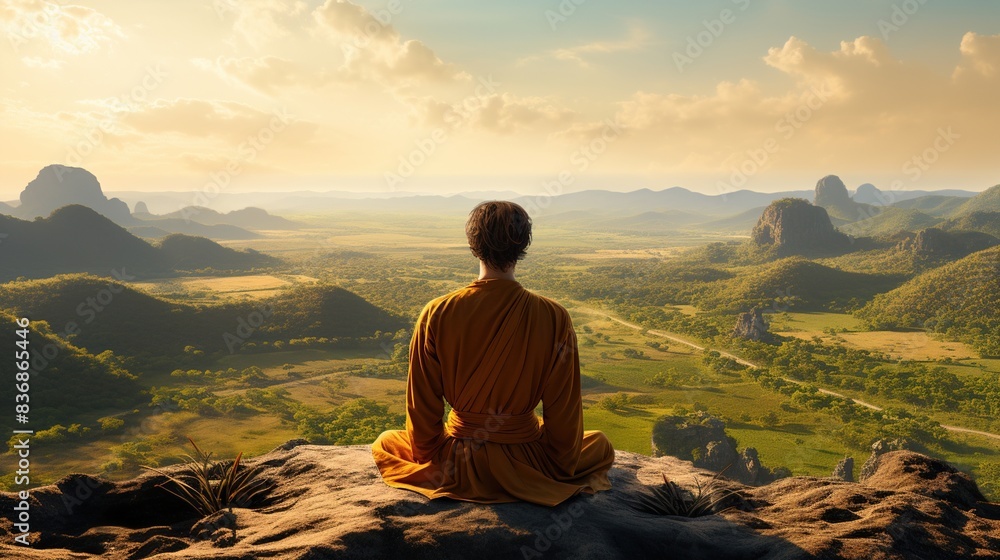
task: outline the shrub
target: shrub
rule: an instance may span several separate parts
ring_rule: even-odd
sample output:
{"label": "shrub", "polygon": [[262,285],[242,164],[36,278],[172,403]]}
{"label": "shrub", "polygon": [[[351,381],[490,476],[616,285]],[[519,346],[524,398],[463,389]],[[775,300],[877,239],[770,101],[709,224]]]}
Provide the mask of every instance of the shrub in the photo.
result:
{"label": "shrub", "polygon": [[104,417],[99,419],[100,426],[102,431],[111,432],[119,430],[124,427],[125,423],[123,419],[115,417]]}

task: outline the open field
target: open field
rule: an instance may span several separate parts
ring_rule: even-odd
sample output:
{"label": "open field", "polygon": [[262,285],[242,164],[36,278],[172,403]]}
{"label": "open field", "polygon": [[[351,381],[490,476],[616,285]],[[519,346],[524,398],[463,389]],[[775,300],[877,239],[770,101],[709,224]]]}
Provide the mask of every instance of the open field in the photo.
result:
{"label": "open field", "polygon": [[817,312],[784,312],[765,316],[771,322],[771,331],[813,335],[818,334],[824,334],[824,330],[831,329],[853,331],[859,331],[864,330],[863,322],[852,315],[843,313]]}
{"label": "open field", "polygon": [[921,361],[961,360],[974,358],[978,355],[964,343],[944,340],[941,336],[921,331],[867,331],[860,320],[848,314],[832,313],[783,313],[772,317],[772,331],[779,335],[788,336],[809,340],[818,337],[826,343],[840,343],[847,347],[882,352],[895,359]]}
{"label": "open field", "polygon": [[260,275],[187,277],[151,279],[130,283],[130,286],[158,296],[182,296],[188,300],[241,299],[245,298],[260,299],[276,296],[282,290],[294,285],[314,283],[317,279],[309,276],[294,274],[284,274],[282,275]]}

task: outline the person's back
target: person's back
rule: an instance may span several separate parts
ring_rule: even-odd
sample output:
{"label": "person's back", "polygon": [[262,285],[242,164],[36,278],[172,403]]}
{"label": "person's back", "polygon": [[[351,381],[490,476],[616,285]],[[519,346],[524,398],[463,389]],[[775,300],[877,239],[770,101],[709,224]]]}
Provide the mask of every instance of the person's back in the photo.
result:
{"label": "person's back", "polygon": [[[443,497],[489,503],[523,500],[552,506],[577,493],[610,489],[607,473],[614,459],[613,448],[601,432],[583,432],[579,366],[575,334],[568,313],[557,303],[527,291],[513,277],[513,268],[530,241],[530,222],[522,209],[514,204],[493,202],[478,206],[472,213],[467,231],[473,252],[481,261],[481,278],[466,287],[430,302],[420,314],[411,343],[407,396],[407,429],[384,432],[373,445],[373,456],[387,484],[414,490],[432,498]],[[442,396],[453,407],[445,423]],[[533,411],[541,400],[544,423]]]}

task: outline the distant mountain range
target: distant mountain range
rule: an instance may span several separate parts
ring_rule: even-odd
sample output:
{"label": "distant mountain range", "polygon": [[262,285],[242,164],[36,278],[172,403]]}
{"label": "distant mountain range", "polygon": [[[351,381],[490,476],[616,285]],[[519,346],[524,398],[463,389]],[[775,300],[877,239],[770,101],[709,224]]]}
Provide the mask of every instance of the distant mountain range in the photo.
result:
{"label": "distant mountain range", "polygon": [[208,239],[175,234],[167,237],[158,245],[153,245],[133,235],[93,209],[80,205],[70,205],[58,209],[46,218],[28,221],[0,214],[0,231],[7,233],[0,243],[0,282],[20,277],[39,278],[61,273],[86,272],[107,276],[117,273],[151,275],[170,273],[176,270],[196,270],[209,268],[219,270],[242,270],[273,265],[280,261],[272,257],[249,251],[238,251],[223,247]]}
{"label": "distant mountain range", "polygon": [[[775,200],[789,197],[813,199],[814,189],[765,193],[743,190],[712,195],[702,194],[680,187],[673,187],[661,190],[642,189],[630,192],[592,190],[553,195],[523,195],[506,191],[467,192],[455,195],[426,195],[374,192],[369,194],[331,191],[327,192],[306,191],[276,192],[222,193],[212,199],[212,207],[217,210],[242,208],[248,205],[264,207],[272,212],[307,213],[338,211],[376,211],[397,212],[406,211],[467,213],[479,201],[494,199],[513,200],[538,210],[539,215],[552,215],[575,210],[623,212],[675,210],[724,218],[754,208],[762,208]],[[857,202],[880,206],[886,206],[927,196],[967,199],[976,195],[973,191],[953,190],[931,191],[881,191],[866,183],[850,196]],[[131,205],[143,200],[155,212],[165,213],[178,211],[192,202],[192,192],[151,192],[119,191],[114,194]]]}
{"label": "distant mountain range", "polygon": [[0,213],[28,220],[47,216],[58,209],[73,204],[88,207],[141,237],[158,238],[174,233],[201,236],[219,240],[256,239],[262,236],[252,230],[297,229],[303,225],[271,214],[261,208],[245,208],[223,214],[207,208],[190,206],[162,216],[149,213],[144,202],[136,202],[136,213],[130,213],[127,203],[118,198],[109,198],[104,194],[97,178],[86,169],[57,165],[49,165],[41,170],[36,178],[27,185],[20,195],[20,204],[16,206],[0,203]]}
{"label": "distant mountain range", "polygon": [[206,207],[190,206],[171,213],[160,215],[135,213],[134,217],[147,221],[156,222],[166,220],[188,220],[208,226],[225,225],[254,230],[293,230],[301,228],[304,224],[296,222],[277,216],[272,215],[260,208],[250,207],[225,213],[221,213]]}
{"label": "distant mountain range", "polygon": [[[832,224],[853,235],[883,235],[935,226],[969,213],[1000,211],[1000,192],[997,188],[981,193],[957,190],[937,191],[883,191],[868,183],[861,185],[852,194],[838,177],[831,175],[821,179],[814,190],[765,193],[744,190],[708,195],[677,187],[655,191],[646,188],[629,192],[590,190],[563,194],[526,196],[508,192],[473,192],[450,196],[374,193],[367,198],[358,193],[301,191],[289,193],[220,193],[212,199],[213,206],[231,207],[237,199],[265,204],[269,210],[314,214],[323,212],[422,213],[444,215],[463,215],[484,198],[511,198],[527,208],[538,225],[640,235],[666,235],[684,230],[749,234],[767,205],[788,198],[806,199],[826,209]],[[225,240],[260,238],[267,230],[297,230],[308,225],[273,215],[261,208],[245,207],[225,212],[202,206],[190,206],[194,192],[154,193],[122,192],[119,198],[106,198],[93,174],[81,169],[55,165],[44,168],[22,193],[22,205],[15,208],[0,206],[0,210],[26,219],[64,205],[67,199],[92,208],[142,238],[157,239],[176,233]],[[124,200],[135,205],[135,213],[123,215]],[[164,213],[151,213],[150,205]]]}

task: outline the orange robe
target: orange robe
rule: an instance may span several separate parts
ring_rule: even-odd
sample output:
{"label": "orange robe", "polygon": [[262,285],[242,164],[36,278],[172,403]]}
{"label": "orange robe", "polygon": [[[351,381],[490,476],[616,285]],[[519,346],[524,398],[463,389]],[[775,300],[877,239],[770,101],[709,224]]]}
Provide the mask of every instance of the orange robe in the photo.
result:
{"label": "orange robe", "polygon": [[[432,301],[421,311],[410,345],[410,367],[408,376],[406,430],[385,431],[372,445],[373,457],[387,485],[420,492],[430,498],[445,497],[483,503],[524,501],[553,506],[580,492],[591,493],[611,488],[607,474],[614,460],[614,449],[601,431],[583,431],[579,360],[576,338],[569,315],[561,305],[525,290],[516,280],[485,279]],[[443,398],[453,407],[445,423]],[[544,415],[539,419],[534,410],[541,401]]]}

